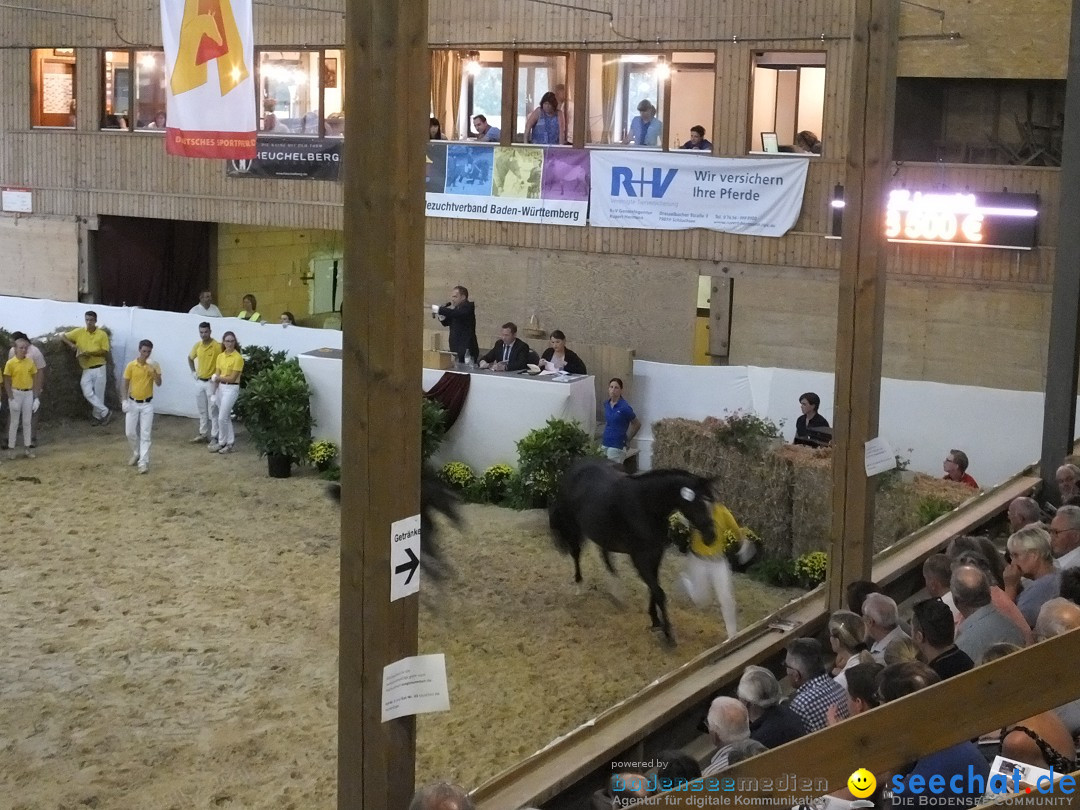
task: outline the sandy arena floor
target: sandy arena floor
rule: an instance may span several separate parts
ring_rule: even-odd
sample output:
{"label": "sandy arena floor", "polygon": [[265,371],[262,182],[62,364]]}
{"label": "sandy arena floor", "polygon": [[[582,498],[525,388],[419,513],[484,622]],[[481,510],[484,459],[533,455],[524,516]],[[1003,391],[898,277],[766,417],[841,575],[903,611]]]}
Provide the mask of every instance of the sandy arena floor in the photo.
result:
{"label": "sandy arena floor", "polygon": [[[191,420],[158,417],[150,474],[141,476],[128,466],[122,424],[45,426],[37,459],[0,462],[0,480],[7,494],[0,591],[5,623],[0,670],[0,808],[16,810],[218,808],[332,809],[335,805],[338,572],[338,511],[322,498],[324,485],[308,468],[287,481],[267,478],[266,465],[240,438],[236,455],[220,457],[186,441],[195,433]],[[681,562],[672,555],[664,566],[679,647],[670,653],[647,631],[646,590],[624,559],[624,608],[610,599],[598,555],[590,551],[583,560],[586,588],[574,593],[571,562],[553,550],[544,514],[468,505],[465,532],[444,534],[460,581],[421,604],[420,651],[446,653],[452,710],[418,719],[417,781],[446,776],[473,787],[721,640],[719,612],[696,612],[671,584]],[[736,577],[741,624],[761,617],[796,595]]]}

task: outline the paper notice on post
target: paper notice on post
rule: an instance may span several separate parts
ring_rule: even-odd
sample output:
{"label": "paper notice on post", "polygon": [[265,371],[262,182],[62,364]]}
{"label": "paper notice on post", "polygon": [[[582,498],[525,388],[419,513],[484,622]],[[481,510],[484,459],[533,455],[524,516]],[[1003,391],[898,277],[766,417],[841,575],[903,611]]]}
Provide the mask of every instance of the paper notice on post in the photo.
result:
{"label": "paper notice on post", "polygon": [[897,468],[896,454],[886,439],[878,437],[865,443],[865,455],[864,460],[867,477],[871,477]]}
{"label": "paper notice on post", "polygon": [[405,658],[384,667],[382,693],[382,722],[409,715],[450,710],[444,654],[429,654]]}

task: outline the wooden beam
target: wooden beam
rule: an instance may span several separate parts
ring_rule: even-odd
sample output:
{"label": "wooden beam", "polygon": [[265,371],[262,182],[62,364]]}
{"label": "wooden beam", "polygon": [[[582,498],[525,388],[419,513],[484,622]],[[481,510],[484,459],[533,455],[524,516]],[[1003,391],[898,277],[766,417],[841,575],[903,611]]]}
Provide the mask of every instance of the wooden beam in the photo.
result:
{"label": "wooden beam", "polygon": [[850,581],[869,577],[873,552],[874,479],[868,479],[864,471],[864,444],[878,434],[887,247],[883,232],[886,173],[891,158],[900,0],[856,0],[853,38],[843,237],[840,277],[835,371],[833,485],[828,590],[828,606],[834,610],[843,605],[844,590]]}
{"label": "wooden beam", "polygon": [[[1054,473],[1063,458],[1073,447],[1076,412],[1077,375],[1080,364],[1080,228],[1062,226],[1059,230],[1054,273],[1046,373],[1043,428],[1040,470],[1047,494],[1054,499],[1058,494]],[[1076,222],[1080,214],[1080,0],[1073,0],[1070,44],[1065,106],[1065,126],[1062,145],[1061,188],[1059,223]]]}
{"label": "wooden beam", "polygon": [[587,135],[587,116],[588,108],[586,102],[588,96],[589,76],[589,52],[582,50],[571,52],[570,58],[575,62],[574,73],[573,94],[570,100],[573,108],[572,133],[571,143],[576,148],[584,148]]}
{"label": "wooden beam", "polygon": [[[977,668],[760,755],[723,771],[722,778],[737,787],[742,779],[773,780],[776,785],[781,776],[791,775],[794,780],[826,780],[830,792],[844,786],[850,774],[862,766],[875,773],[896,769],[919,758],[1079,698],[1080,686],[1073,663],[1080,654],[1080,631],[1075,630]],[[763,798],[789,796],[794,791],[780,787],[765,789],[759,784],[753,792],[738,789],[727,796],[750,795]],[[662,807],[689,807],[704,794],[668,793]],[[1032,673],[1039,673],[1038,688],[1032,688]]]}
{"label": "wooden beam", "polygon": [[[500,132],[500,145],[509,146],[513,141],[517,130],[516,109],[517,75],[518,71],[518,55],[516,50],[503,50],[502,55],[502,78],[501,113],[503,125]],[[527,110],[526,115],[531,112]]]}
{"label": "wooden beam", "polygon": [[[424,256],[424,159],[427,140],[416,135],[429,107],[429,71],[416,68],[427,63],[427,0],[348,0],[346,7],[346,104],[352,120],[344,142],[344,235],[343,376],[342,475],[338,743],[338,809],[345,810],[400,808],[408,806],[414,788],[415,720],[410,718],[381,722],[381,677],[385,665],[416,653],[418,597],[412,596],[390,603],[390,524],[419,512],[421,344],[415,337],[421,333]],[[362,127],[363,113],[374,98],[382,109],[392,110],[378,128]]]}

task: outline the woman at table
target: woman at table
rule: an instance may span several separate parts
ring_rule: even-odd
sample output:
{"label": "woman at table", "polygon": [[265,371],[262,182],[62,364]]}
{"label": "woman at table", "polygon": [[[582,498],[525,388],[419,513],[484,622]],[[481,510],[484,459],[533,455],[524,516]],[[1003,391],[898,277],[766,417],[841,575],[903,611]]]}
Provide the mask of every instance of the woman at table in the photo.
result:
{"label": "woman at table", "polygon": [[542,370],[553,371],[584,375],[587,373],[585,364],[575,352],[566,348],[565,344],[566,340],[565,335],[561,330],[554,330],[550,336],[550,346],[544,352],[538,364]]}
{"label": "woman at table", "polygon": [[640,422],[629,403],[622,397],[623,381],[616,377],[609,381],[609,399],[604,403],[605,423],[601,444],[602,448],[608,459],[620,463],[625,459],[627,445],[640,430]]}

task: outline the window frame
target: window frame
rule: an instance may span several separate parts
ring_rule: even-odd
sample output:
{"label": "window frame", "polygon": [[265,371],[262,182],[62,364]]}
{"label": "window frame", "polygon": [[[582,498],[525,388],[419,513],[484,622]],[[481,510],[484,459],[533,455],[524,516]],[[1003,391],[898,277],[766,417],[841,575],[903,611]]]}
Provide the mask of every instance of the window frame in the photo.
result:
{"label": "window frame", "polygon": [[[466,107],[466,139],[474,139],[480,137],[473,127],[473,119],[476,114],[474,94],[476,75],[465,70],[467,78],[465,85]],[[505,131],[504,117],[501,102],[504,92],[504,88],[507,76],[506,60],[505,56],[509,51],[502,51],[503,56],[498,62],[477,60],[477,64],[483,69],[497,68],[501,71],[500,90],[500,116],[499,126],[500,132]],[[490,114],[484,113],[489,118]]]}
{"label": "window frame", "polygon": [[[338,52],[338,65],[337,69],[338,81],[340,87],[346,55],[344,46],[321,46],[315,49],[309,46],[275,45],[254,48],[254,83],[256,122],[256,137],[265,137],[313,139],[321,140],[329,138],[337,139],[342,136],[328,136],[326,130],[325,93],[325,61],[327,50]],[[316,134],[294,133],[281,133],[269,132],[262,129],[264,117],[263,107],[264,103],[262,83],[262,55],[269,52],[283,53],[318,54],[318,86],[317,99],[319,115],[318,120],[318,130]]]}
{"label": "window frame", "polygon": [[[99,70],[98,74],[100,101],[96,131],[113,133],[122,132],[138,132],[152,134],[165,133],[165,129],[153,129],[137,126],[138,103],[136,79],[138,59],[139,55],[146,53],[160,54],[164,66],[164,49],[148,47],[126,48],[105,47],[100,49]],[[105,113],[109,99],[106,82],[107,74],[106,66],[108,53],[126,53],[128,58],[127,72],[128,110],[128,125],[126,129],[107,127],[103,125],[107,115],[116,115],[116,113]]]}
{"label": "window frame", "polygon": [[[73,130],[77,129],[78,63],[78,55],[74,46],[37,47],[28,49],[30,73],[30,129],[52,129]],[[60,116],[60,113],[43,113],[45,67],[46,63],[70,65],[72,81],[70,105],[72,109],[68,114],[68,124],[44,123],[45,116]],[[72,53],[56,54],[58,50]],[[52,52],[51,56],[47,56],[43,53],[48,51]]]}

